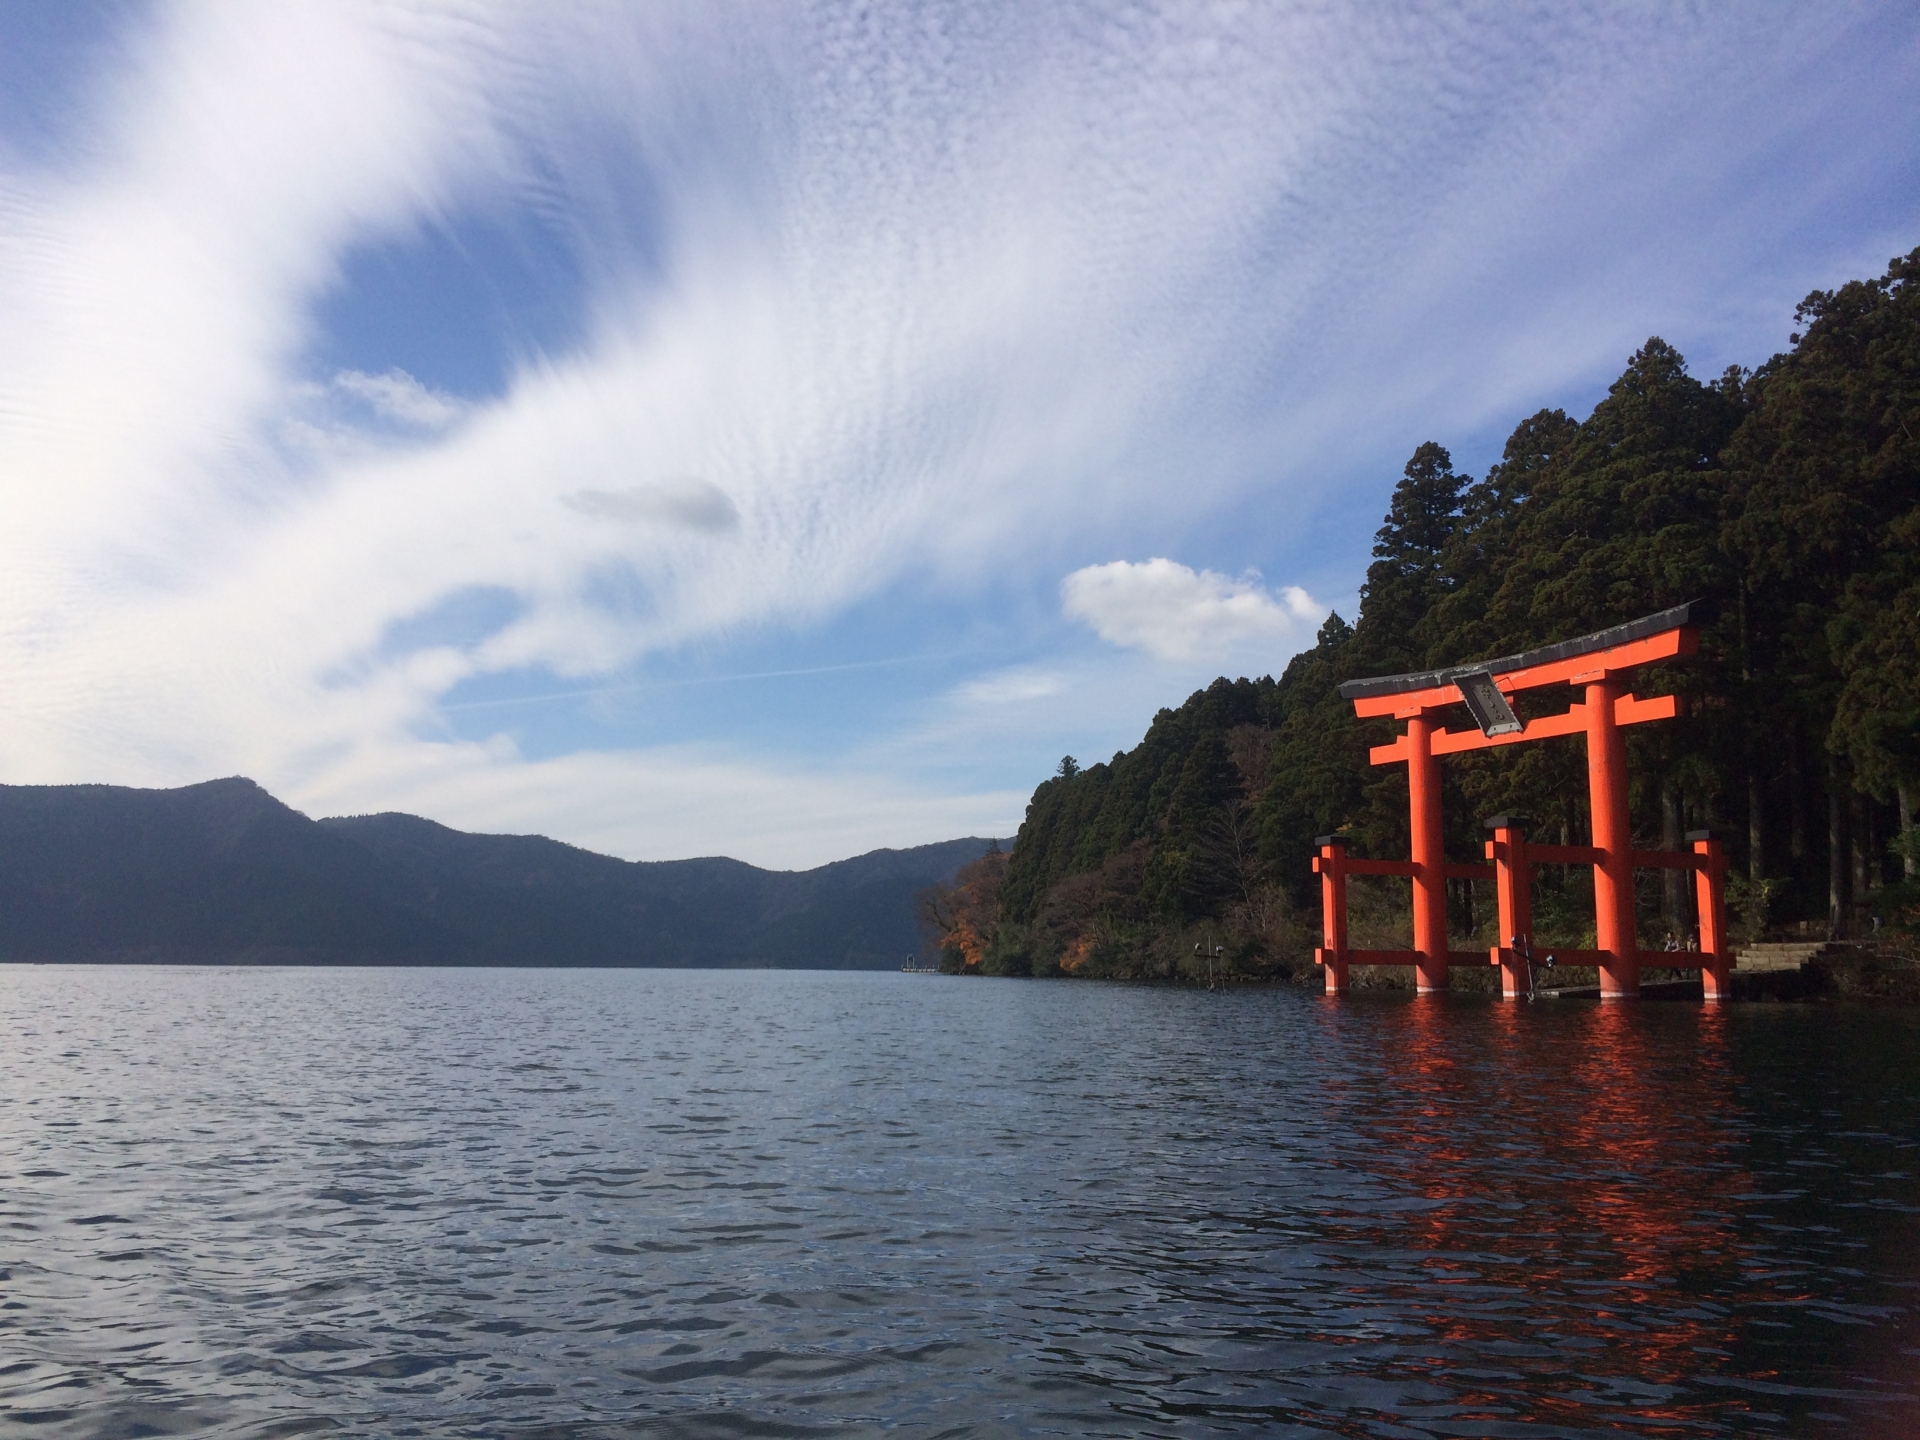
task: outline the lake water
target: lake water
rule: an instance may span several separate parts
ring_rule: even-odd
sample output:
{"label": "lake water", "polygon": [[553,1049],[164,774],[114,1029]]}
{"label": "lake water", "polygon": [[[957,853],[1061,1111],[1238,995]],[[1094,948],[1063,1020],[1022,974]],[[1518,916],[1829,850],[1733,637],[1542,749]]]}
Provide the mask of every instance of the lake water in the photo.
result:
{"label": "lake water", "polygon": [[1222,992],[848,973],[0,967],[0,1429],[9,1435],[776,1436],[1222,1435],[1469,1436],[1920,1435],[1920,1014],[1842,1007],[1615,1005]]}

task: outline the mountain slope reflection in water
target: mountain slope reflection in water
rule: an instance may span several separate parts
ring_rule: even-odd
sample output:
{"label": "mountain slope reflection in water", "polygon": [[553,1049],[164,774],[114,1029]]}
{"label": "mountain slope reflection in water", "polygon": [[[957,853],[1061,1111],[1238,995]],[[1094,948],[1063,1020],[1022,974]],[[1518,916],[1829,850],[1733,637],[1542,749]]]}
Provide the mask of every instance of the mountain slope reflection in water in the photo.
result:
{"label": "mountain slope reflection in water", "polygon": [[1920,1027],[1912,1013],[1825,1008],[1382,1000],[814,972],[3,968],[0,980],[0,1430],[43,1436],[389,1434],[445,1436],[756,1435],[1648,1435],[1918,1433]]}

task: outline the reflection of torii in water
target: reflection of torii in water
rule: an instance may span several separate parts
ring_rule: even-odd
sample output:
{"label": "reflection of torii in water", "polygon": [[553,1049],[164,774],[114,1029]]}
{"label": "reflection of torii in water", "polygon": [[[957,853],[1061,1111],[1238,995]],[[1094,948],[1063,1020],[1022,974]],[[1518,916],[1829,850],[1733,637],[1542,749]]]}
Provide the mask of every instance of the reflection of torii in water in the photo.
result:
{"label": "reflection of torii in water", "polygon": [[[1641,665],[1695,654],[1698,641],[1690,606],[1684,605],[1620,626],[1518,655],[1440,670],[1350,681],[1339,688],[1360,718],[1391,717],[1408,722],[1402,737],[1369,753],[1373,765],[1408,762],[1412,858],[1408,861],[1349,859],[1342,836],[1321,836],[1313,867],[1323,880],[1324,942],[1315,959],[1326,967],[1327,993],[1345,993],[1350,963],[1414,965],[1421,993],[1448,988],[1450,963],[1492,963],[1502,967],[1504,997],[1524,994],[1523,968],[1532,940],[1529,896],[1533,865],[1543,862],[1593,865],[1597,950],[1555,950],[1559,962],[1597,966],[1603,998],[1637,996],[1641,961],[1634,910],[1634,868],[1685,868],[1696,875],[1703,988],[1707,999],[1723,998],[1729,989],[1723,889],[1727,863],[1722,846],[1705,831],[1689,832],[1692,852],[1632,850],[1623,726],[1677,716],[1679,696],[1639,699],[1626,690],[1626,678]],[[1543,846],[1526,843],[1519,817],[1495,817],[1487,865],[1451,865],[1444,859],[1438,756],[1572,734],[1586,735],[1593,845]],[[1347,946],[1345,878],[1354,874],[1409,876],[1413,884],[1413,951],[1361,951]],[[1447,878],[1496,880],[1502,941],[1487,954],[1447,950],[1445,883]],[[1522,723],[1507,702],[1513,692],[1558,683],[1584,687],[1585,699],[1562,714]],[[1464,704],[1479,728],[1452,732],[1438,727],[1439,713]]]}

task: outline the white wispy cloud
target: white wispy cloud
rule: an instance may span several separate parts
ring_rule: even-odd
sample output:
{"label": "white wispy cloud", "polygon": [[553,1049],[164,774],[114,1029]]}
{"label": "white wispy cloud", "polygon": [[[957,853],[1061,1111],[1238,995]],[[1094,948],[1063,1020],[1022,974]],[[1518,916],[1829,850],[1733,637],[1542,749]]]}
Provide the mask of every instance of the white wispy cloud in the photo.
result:
{"label": "white wispy cloud", "polygon": [[467,410],[467,405],[456,397],[425,385],[407,372],[396,367],[377,375],[349,369],[336,372],[331,381],[333,389],[363,401],[380,417],[406,425],[426,429],[442,429],[460,418]]}
{"label": "white wispy cloud", "polygon": [[1272,593],[1252,579],[1236,579],[1207,570],[1198,571],[1163,557],[1141,563],[1118,561],[1085,567],[1070,574],[1061,583],[1063,609],[1111,643],[1144,651],[1162,660],[1226,659],[1259,645],[1272,654],[1289,653],[1328,613],[1299,586],[1286,586]]}

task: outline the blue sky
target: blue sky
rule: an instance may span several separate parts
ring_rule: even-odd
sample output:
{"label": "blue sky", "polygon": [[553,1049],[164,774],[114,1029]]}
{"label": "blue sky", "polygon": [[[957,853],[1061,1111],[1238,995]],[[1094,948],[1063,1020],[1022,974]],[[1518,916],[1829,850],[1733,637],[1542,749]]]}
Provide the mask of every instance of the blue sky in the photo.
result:
{"label": "blue sky", "polygon": [[670,4],[7,4],[0,17],[0,782],[171,785],[242,772],[313,815],[403,808],[467,829],[543,833],[634,859],[724,853],[783,868],[964,834],[1007,834],[1062,753],[1103,759],[1213,675],[1278,673],[1333,606],[1351,617],[1377,522],[1407,455],[1431,438],[1478,474],[1519,419],[1545,405],[1584,414],[1648,335],[1665,336],[1703,376],[1784,348],[1795,302],[1920,244],[1920,13],[1901,5]]}

